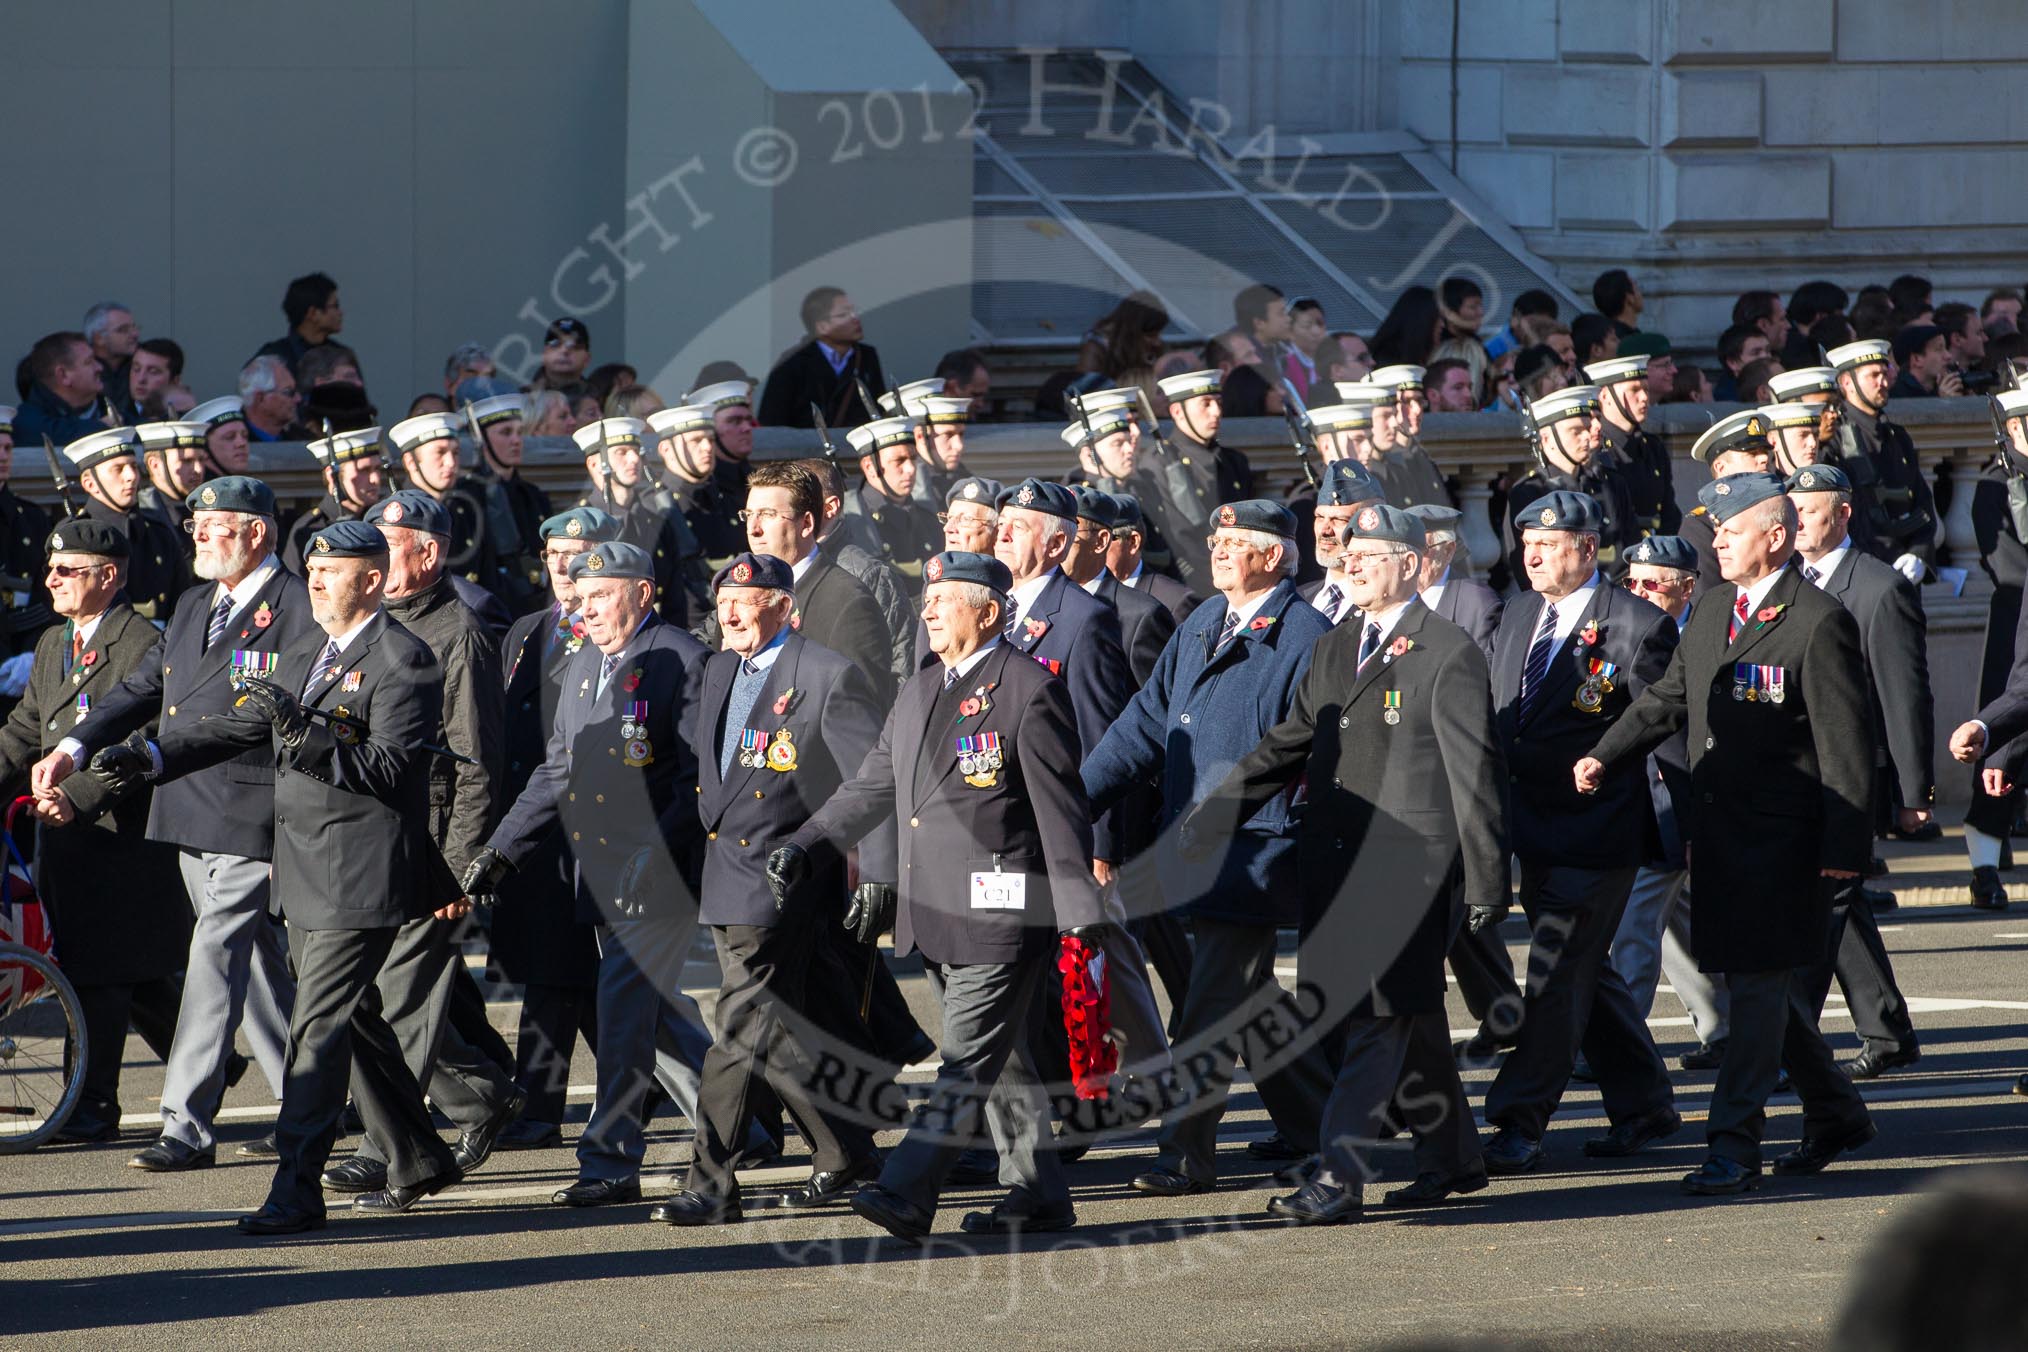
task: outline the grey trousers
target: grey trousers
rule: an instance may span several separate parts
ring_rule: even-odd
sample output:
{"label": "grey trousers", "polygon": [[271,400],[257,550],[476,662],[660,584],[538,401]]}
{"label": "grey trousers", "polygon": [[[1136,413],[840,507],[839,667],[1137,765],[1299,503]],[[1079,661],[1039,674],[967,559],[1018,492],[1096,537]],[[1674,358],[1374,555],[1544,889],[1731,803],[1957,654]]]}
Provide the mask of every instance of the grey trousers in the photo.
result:
{"label": "grey trousers", "polygon": [[1798,973],[1781,971],[1727,974],[1732,1027],[1713,1089],[1707,1124],[1707,1140],[1711,1153],[1753,1168],[1760,1167],[1766,1103],[1783,1068],[1787,1069],[1804,1109],[1805,1135],[1831,1135],[1863,1123],[1869,1115],[1858,1088],[1842,1073],[1819,1031]]}
{"label": "grey trousers", "polygon": [[694,920],[615,920],[598,931],[596,1095],[589,1122],[578,1143],[579,1172],[582,1179],[619,1180],[637,1178],[645,1152],[643,1108],[651,1076],[692,1124],[700,1122],[699,1095],[702,1068],[713,1039],[695,1001],[681,991],[681,978],[695,929]]}
{"label": "grey trousers", "polygon": [[200,1150],[214,1146],[213,1120],[222,1100],[226,1069],[237,1031],[243,1027],[253,1056],[277,1097],[281,1096],[295,993],[283,932],[269,916],[270,866],[266,861],[186,849],[179,852],[179,867],[195,915],[174,1042],[168,1059],[161,1102],[162,1136]]}
{"label": "grey trousers", "polygon": [[[1208,1038],[1210,1031],[1221,1026],[1237,1034],[1246,1014],[1290,999],[1273,976],[1277,934],[1273,926],[1235,924],[1198,917],[1192,920],[1196,938],[1186,1000],[1176,1032],[1178,1107],[1164,1110],[1158,1141],[1158,1164],[1201,1182],[1216,1182],[1217,1129],[1229,1097],[1236,1061],[1228,1044],[1237,1037]],[[1330,1057],[1319,1037],[1269,1075],[1249,1063],[1262,1102],[1278,1132],[1300,1150],[1313,1151],[1318,1147],[1320,1117],[1333,1082]],[[1286,1022],[1300,1027],[1303,1021],[1291,1013]]]}
{"label": "grey trousers", "polygon": [[1413,1136],[1416,1171],[1450,1178],[1483,1172],[1480,1142],[1452,1051],[1447,1019],[1441,1012],[1409,1015],[1349,1017],[1340,1028],[1343,1053],[1322,1117],[1319,1181],[1354,1192],[1377,1175],[1368,1157],[1392,1102]]}
{"label": "grey trousers", "polygon": [[1724,977],[1700,972],[1691,949],[1691,912],[1687,870],[1644,867],[1637,874],[1612,947],[1611,959],[1644,1018],[1651,1012],[1659,978],[1664,975],[1687,1010],[1698,1039],[1705,1045],[1724,1041],[1730,1034]]}
{"label": "grey trousers", "polygon": [[320,1176],[332,1150],[350,1084],[371,1087],[357,1102],[368,1132],[387,1145],[389,1182],[395,1185],[419,1184],[455,1171],[454,1157],[433,1128],[416,1079],[404,1063],[393,1031],[365,999],[394,943],[395,928],[291,931],[297,986],[281,1108],[274,1135],[280,1157],[267,1201],[288,1210],[322,1216],[324,1207]]}
{"label": "grey trousers", "polygon": [[1041,1147],[1050,1119],[1050,1104],[1032,1052],[1030,1011],[1055,951],[1053,946],[1016,962],[961,965],[926,963],[926,971],[941,996],[943,1011],[942,1065],[928,1099],[918,1106],[904,1137],[887,1155],[878,1183],[934,1215],[946,1176],[978,1132],[982,1117],[998,1153],[1000,1183],[1040,1207],[1069,1206],[1069,1192],[1056,1152]]}
{"label": "grey trousers", "polygon": [[[502,1110],[517,1091],[509,1068],[498,1065],[476,1051],[450,1025],[452,987],[463,961],[455,940],[461,923],[427,916],[403,924],[368,998],[395,1033],[408,1071],[426,1088],[431,1103],[461,1131],[471,1131]],[[386,1160],[385,1148],[368,1130],[356,1154],[369,1159]],[[355,1102],[376,1091],[370,1083],[359,1081],[352,1087]]]}

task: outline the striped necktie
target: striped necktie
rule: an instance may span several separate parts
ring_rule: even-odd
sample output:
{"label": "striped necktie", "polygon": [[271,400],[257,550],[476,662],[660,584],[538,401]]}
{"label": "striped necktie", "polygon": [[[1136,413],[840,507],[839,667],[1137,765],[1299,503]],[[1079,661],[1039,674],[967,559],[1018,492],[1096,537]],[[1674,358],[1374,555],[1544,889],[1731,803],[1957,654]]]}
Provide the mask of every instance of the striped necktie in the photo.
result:
{"label": "striped necktie", "polygon": [[1237,612],[1229,608],[1212,649],[1214,655],[1223,650],[1237,631],[1239,619]]}
{"label": "striped necktie", "polygon": [[1332,583],[1325,590],[1319,600],[1319,608],[1326,617],[1335,621],[1343,598],[1343,590],[1338,584]]}
{"label": "striped necktie", "polygon": [[303,691],[304,698],[309,698],[336,678],[342,665],[340,648],[335,639],[329,639],[324,646]]}
{"label": "striped necktie", "polygon": [[1519,694],[1523,708],[1527,707],[1547,675],[1556,644],[1556,612],[1554,603],[1545,604],[1539,631],[1527,655]]}
{"label": "striped necktie", "polygon": [[210,615],[204,649],[210,650],[224,635],[231,612],[231,597],[229,593],[220,597]]}

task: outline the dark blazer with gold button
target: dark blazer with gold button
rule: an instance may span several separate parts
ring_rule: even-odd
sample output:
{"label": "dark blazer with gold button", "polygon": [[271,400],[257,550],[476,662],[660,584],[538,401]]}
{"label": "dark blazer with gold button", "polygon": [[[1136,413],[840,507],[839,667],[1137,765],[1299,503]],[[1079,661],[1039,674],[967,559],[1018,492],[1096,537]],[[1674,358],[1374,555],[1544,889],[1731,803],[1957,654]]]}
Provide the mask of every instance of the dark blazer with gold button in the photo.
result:
{"label": "dark blazer with gold button", "polygon": [[[1873,727],[1857,624],[1840,602],[1808,583],[1793,565],[1778,577],[1736,638],[1728,638],[1736,589],[1728,585],[1697,600],[1666,673],[1644,691],[1589,753],[1610,766],[1652,751],[1679,728],[1687,728],[1692,788],[1686,834],[1692,846],[1693,948],[1701,969],[1714,972],[1787,970],[1827,959],[1833,886],[1819,876],[1821,867],[1863,873],[1872,854]],[[1734,698],[1738,665],[1782,669],[1783,700]]]}
{"label": "dark blazer with gold button", "polygon": [[[227,631],[209,652],[204,646],[217,585],[208,581],[187,589],[177,601],[175,614],[146,657],[116,685],[108,686],[85,720],[70,732],[92,753],[115,744],[137,729],[158,724],[164,733],[230,713],[237,694],[229,680],[232,653],[237,649],[278,655],[311,631],[321,635],[311,616],[307,589],[301,578],[277,566],[249,602],[231,617]],[[156,786],[147,827],[151,838],[191,849],[263,860],[272,858],[274,829],[272,801],[276,762],[272,749],[264,742],[227,761]]]}
{"label": "dark blazer with gold button", "polygon": [[1400,1015],[1444,1010],[1444,961],[1466,905],[1504,905],[1509,897],[1504,760],[1495,727],[1485,655],[1465,632],[1416,600],[1402,614],[1382,650],[1359,670],[1360,624],[1341,624],[1317,640],[1291,711],[1185,820],[1200,841],[1218,841],[1303,775],[1308,798],[1297,838],[1303,914],[1301,962],[1306,984],[1318,983],[1326,993],[1328,1014]]}
{"label": "dark blazer with gold button", "polygon": [[[148,791],[140,788],[99,817],[109,800],[99,780],[80,774],[65,784],[82,817],[95,822],[39,828],[35,869],[38,891],[51,916],[59,962],[76,983],[115,984],[167,977],[183,967],[190,933],[190,911],[181,886],[175,850],[147,839]],[[35,762],[73,732],[78,699],[92,700],[148,659],[157,631],[123,602],[108,609],[81,661],[65,673],[66,625],[49,627],[38,641],[27,690],[0,731],[0,780],[10,795],[27,792],[27,773]]]}
{"label": "dark blazer with gold button", "polygon": [[[762,754],[779,743],[794,753],[778,752],[758,767],[739,763],[740,728],[725,727],[730,695],[742,659],[735,652],[715,652],[705,664],[694,745],[699,771],[696,798],[707,840],[699,918],[704,924],[770,926],[807,911],[814,922],[837,924],[846,902],[842,857],[829,852],[806,886],[778,914],[765,876],[766,857],[783,839],[802,825],[862,763],[878,739],[883,716],[866,673],[843,657],[791,631],[773,661],[744,728],[762,736]],[[891,816],[860,841],[860,876],[869,881],[891,881],[897,868]],[[721,778],[722,747],[729,734],[736,750],[729,772]]]}
{"label": "dark blazer with gold button", "polygon": [[[692,908],[678,894],[696,888],[703,831],[696,812],[697,763],[693,745],[698,694],[707,650],[690,634],[652,614],[620,653],[621,659],[603,695],[597,690],[602,653],[589,641],[570,661],[544,761],[534,771],[488,843],[518,866],[532,856],[550,831],[561,827],[577,860],[577,914],[585,920],[674,919],[689,924]],[[644,851],[645,885],[630,895],[623,881],[631,862]],[[657,912],[655,901],[667,896],[667,911]]]}
{"label": "dark blazer with gold button", "polygon": [[[917,948],[929,961],[958,964],[1011,962],[1035,956],[1054,943],[1056,932],[1104,920],[1091,868],[1091,820],[1079,770],[1080,744],[1068,690],[1048,669],[1001,641],[957,685],[963,697],[986,686],[985,709],[964,716],[962,698],[938,702],[943,684],[942,664],[916,674],[903,688],[872,752],[856,772],[790,840],[810,850],[838,852],[893,815],[897,821],[899,907],[895,930],[897,955]],[[1025,906],[1021,909],[975,909],[971,903],[972,873],[993,871],[1025,875]],[[957,738],[999,734],[1002,765],[975,784],[959,771]]]}
{"label": "dark blazer with gold button", "polygon": [[[1584,606],[1574,629],[1555,649],[1541,687],[1523,706],[1520,685],[1546,602],[1536,591],[1517,592],[1505,609],[1494,643],[1492,675],[1497,721],[1510,777],[1513,849],[1518,857],[1529,862],[1593,869],[1635,868],[1656,858],[1658,841],[1645,761],[1631,759],[1613,768],[1594,795],[1579,795],[1571,770],[1648,684],[1661,677],[1677,645],[1678,628],[1667,612],[1609,583],[1601,576],[1587,599],[1566,598],[1565,604]],[[1615,670],[1598,682],[1596,708],[1583,708],[1592,662],[1609,663]]]}

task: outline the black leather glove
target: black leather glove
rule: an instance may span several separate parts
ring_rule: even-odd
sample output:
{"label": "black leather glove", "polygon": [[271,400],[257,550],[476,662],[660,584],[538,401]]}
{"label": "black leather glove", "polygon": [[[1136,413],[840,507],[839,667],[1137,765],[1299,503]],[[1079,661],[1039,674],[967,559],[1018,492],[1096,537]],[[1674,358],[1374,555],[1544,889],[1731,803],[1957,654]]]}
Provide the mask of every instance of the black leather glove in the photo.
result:
{"label": "black leather glove", "polygon": [[1062,931],[1060,936],[1080,939],[1095,947],[1101,947],[1113,928],[1109,923],[1101,922],[1075,927]]}
{"label": "black leather glove", "polygon": [[635,852],[625,864],[617,881],[619,909],[625,914],[636,918],[651,909],[653,898],[659,887],[659,851],[652,847],[643,847]]}
{"label": "black leather glove", "polygon": [[892,928],[898,905],[898,893],[894,885],[882,883],[862,883],[854,892],[844,914],[844,926],[861,944],[874,945],[881,934]]}
{"label": "black leather glove", "polygon": [[769,855],[766,867],[767,880],[778,912],[790,895],[803,885],[809,875],[811,867],[808,852],[799,845],[790,844],[779,847]]}
{"label": "black leather glove", "polygon": [[467,866],[459,883],[460,891],[467,896],[476,897],[493,895],[508,875],[514,871],[514,867],[504,855],[491,847],[482,847]]}
{"label": "black leather glove", "polygon": [[247,683],[239,703],[270,722],[284,745],[293,748],[301,744],[308,731],[308,721],[295,697],[280,687],[264,681]]}
{"label": "black leather glove", "polygon": [[1476,934],[1487,928],[1500,924],[1509,915],[1510,907],[1504,906],[1471,905],[1469,909],[1467,927],[1470,933]]}
{"label": "black leather glove", "polygon": [[147,748],[147,739],[143,733],[136,731],[120,744],[102,749],[90,760],[89,771],[117,792],[122,792],[143,779],[152,771],[153,763]]}

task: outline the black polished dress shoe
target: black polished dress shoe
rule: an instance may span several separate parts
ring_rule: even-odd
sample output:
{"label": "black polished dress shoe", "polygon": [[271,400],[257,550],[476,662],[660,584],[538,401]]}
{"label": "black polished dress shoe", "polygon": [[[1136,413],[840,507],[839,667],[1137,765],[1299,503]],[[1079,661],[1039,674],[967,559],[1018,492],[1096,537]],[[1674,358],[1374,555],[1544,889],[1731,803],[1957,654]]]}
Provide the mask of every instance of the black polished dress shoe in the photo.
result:
{"label": "black polished dress shoe", "polygon": [[1296,1192],[1284,1197],[1271,1198],[1267,1205],[1267,1214],[1302,1225],[1337,1224],[1358,1221],[1363,1214],[1362,1202],[1358,1193],[1312,1180]]}
{"label": "black polished dress shoe", "polygon": [[1875,1139],[1877,1129],[1870,1119],[1843,1131],[1821,1136],[1805,1135],[1796,1150],[1778,1157],[1774,1162],[1773,1171],[1777,1176],[1801,1176],[1819,1173],[1841,1154],[1860,1149]]}
{"label": "black polished dress shoe", "polygon": [[652,1208],[649,1214],[650,1220],[674,1226],[691,1227],[718,1225],[736,1222],[742,1219],[742,1209],[738,1197],[720,1197],[685,1189],[674,1194],[670,1198]]}
{"label": "black polished dress shoe", "polygon": [[1697,1170],[1683,1177],[1680,1186],[1683,1193],[1700,1196],[1716,1196],[1735,1195],[1758,1188],[1761,1178],[1760,1170],[1723,1157],[1711,1156]]}
{"label": "black polished dress shoe", "polygon": [[870,1155],[839,1170],[814,1172],[808,1181],[782,1194],[778,1204],[784,1207],[802,1209],[818,1207],[844,1200],[862,1184],[878,1176],[882,1161],[879,1155]]}
{"label": "black polished dress shoe", "polygon": [[518,1119],[527,1101],[526,1093],[516,1088],[486,1121],[462,1134],[453,1149],[453,1158],[461,1174],[470,1174],[482,1166],[496,1147],[501,1134]]}
{"label": "black polished dress shoe", "polygon": [[494,1144],[495,1151],[531,1150],[558,1147],[563,1143],[560,1124],[535,1121],[523,1118],[517,1120],[500,1132]]}
{"label": "black polished dress shoe", "polygon": [[321,1175],[320,1182],[326,1190],[348,1193],[364,1193],[387,1188],[387,1170],[385,1162],[358,1155],[354,1155],[340,1163],[327,1168]]}
{"label": "black polished dress shoe", "polygon": [[1871,911],[1876,913],[1898,910],[1898,897],[1894,891],[1881,888],[1863,887],[1859,890],[1861,898]]}
{"label": "black polished dress shoe", "polygon": [[273,1236],[293,1234],[326,1228],[326,1219],[323,1214],[286,1210],[269,1204],[252,1214],[239,1217],[235,1224],[240,1233],[252,1236]]}
{"label": "black polished dress shoe", "polygon": [[391,1185],[379,1190],[362,1193],[355,1198],[352,1205],[356,1211],[383,1214],[407,1212],[421,1198],[433,1195],[460,1181],[460,1176],[455,1170],[418,1184],[408,1185]]}
{"label": "black polished dress shoe", "polygon": [[242,1158],[273,1159],[279,1158],[279,1149],[274,1134],[259,1139],[243,1143],[237,1147],[235,1154]]}
{"label": "black polished dress shoe", "polygon": [[120,1133],[117,1117],[104,1117],[81,1110],[75,1110],[51,1139],[64,1143],[102,1143],[116,1140]]}
{"label": "black polished dress shoe", "polygon": [[1312,1152],[1304,1149],[1291,1142],[1277,1132],[1265,1138],[1260,1138],[1249,1142],[1246,1147],[1246,1154],[1253,1159],[1278,1162],[1298,1161],[1307,1158]]}
{"label": "black polished dress shoe", "polygon": [[1991,866],[1981,866],[1973,869],[1970,887],[1970,901],[1972,906],[1978,909],[1998,911],[2007,910],[2008,896],[2005,885],[1999,878],[1998,870]]}
{"label": "black polished dress shoe", "polygon": [[1501,1128],[1483,1148],[1482,1153],[1487,1172],[1492,1175],[1507,1176],[1527,1172],[1540,1165],[1544,1157],[1544,1151],[1539,1141],[1513,1129]]}
{"label": "black polished dress shoe", "polygon": [[1680,1056],[1677,1061],[1680,1068],[1686,1070],[1713,1070],[1722,1065],[1727,1039],[1722,1038],[1701,1045],[1697,1048]]}
{"label": "black polished dress shoe", "polygon": [[2017,1079],[2013,1091],[2014,1095],[2028,1097],[2028,1075],[2023,1075]]}
{"label": "black polished dress shoe", "polygon": [[1595,1158],[1621,1158],[1634,1155],[1650,1144],[1674,1135],[1683,1128],[1683,1118],[1672,1108],[1663,1108],[1614,1125],[1605,1136],[1586,1141],[1583,1146],[1584,1155]]}
{"label": "black polished dress shoe", "polygon": [[932,1216],[908,1200],[874,1183],[861,1188],[847,1200],[854,1213],[888,1231],[892,1236],[918,1247],[931,1230]]}
{"label": "black polished dress shoe", "polygon": [[1869,1044],[1854,1058],[1841,1066],[1848,1078],[1856,1081],[1874,1079],[1887,1072],[1916,1064],[1920,1058],[1919,1046],[1912,1043],[1899,1047],[1879,1047]]}
{"label": "black polished dress shoe", "polygon": [[1888,833],[1890,837],[1899,840],[1913,842],[1926,842],[1938,839],[1942,834],[1941,824],[1933,818],[1916,827],[1905,831],[1898,827],[1891,827]]}
{"label": "black polished dress shoe", "polygon": [[973,1147],[964,1152],[945,1178],[947,1183],[973,1186],[996,1184],[999,1180],[999,1163],[997,1152],[990,1148]]}
{"label": "black polished dress shoe", "polygon": [[163,1136],[128,1161],[127,1167],[150,1172],[176,1172],[211,1167],[215,1164],[215,1147],[197,1149],[173,1138]]}
{"label": "black polished dress shoe", "polygon": [[554,1193],[550,1201],[555,1204],[576,1207],[587,1207],[636,1202],[640,1200],[641,1194],[638,1179],[582,1179]]}
{"label": "black polished dress shoe", "polygon": [[1181,1196],[1208,1193],[1215,1189],[1214,1182],[1193,1179],[1178,1171],[1164,1166],[1157,1166],[1135,1176],[1130,1185],[1137,1191],[1158,1196]]}
{"label": "black polished dress shoe", "polygon": [[1003,1202],[986,1211],[967,1212],[961,1219],[960,1228],[965,1233],[977,1235],[997,1235],[1027,1233],[1056,1233],[1070,1230],[1076,1225],[1076,1214],[1073,1207],[1067,1203],[1057,1207],[1034,1208],[1028,1203]]}
{"label": "black polished dress shoe", "polygon": [[1488,1174],[1480,1172],[1448,1176],[1430,1172],[1420,1173],[1410,1185],[1384,1193],[1382,1201],[1386,1207],[1409,1207],[1439,1204],[1453,1196],[1472,1193],[1485,1189],[1489,1184]]}

